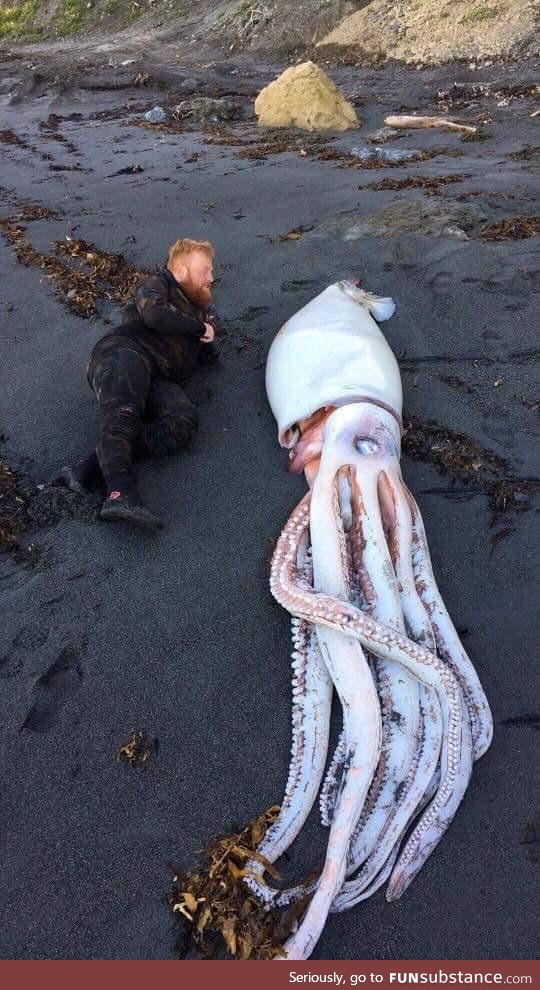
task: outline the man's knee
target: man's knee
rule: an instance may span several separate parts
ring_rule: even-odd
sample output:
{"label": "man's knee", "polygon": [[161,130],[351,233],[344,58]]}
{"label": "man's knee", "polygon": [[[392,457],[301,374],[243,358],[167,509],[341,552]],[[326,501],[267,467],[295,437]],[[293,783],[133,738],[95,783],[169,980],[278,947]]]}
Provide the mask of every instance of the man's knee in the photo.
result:
{"label": "man's knee", "polygon": [[161,433],[164,446],[164,453],[171,454],[181,449],[185,446],[192,440],[196,433],[198,428],[198,418],[195,408],[176,416],[170,415],[164,417],[161,422],[162,429]]}
{"label": "man's knee", "polygon": [[144,426],[140,437],[141,455],[159,457],[173,455],[187,445],[193,438],[197,431],[198,425],[198,418],[195,409],[186,411],[179,415],[164,415],[158,420]]}
{"label": "man's knee", "polygon": [[134,407],[141,415],[147,401],[151,377],[151,369],[148,362],[143,355],[131,348],[119,345],[116,340],[104,338],[91,358],[88,367],[89,382],[104,414],[113,414],[123,407],[127,409]]}

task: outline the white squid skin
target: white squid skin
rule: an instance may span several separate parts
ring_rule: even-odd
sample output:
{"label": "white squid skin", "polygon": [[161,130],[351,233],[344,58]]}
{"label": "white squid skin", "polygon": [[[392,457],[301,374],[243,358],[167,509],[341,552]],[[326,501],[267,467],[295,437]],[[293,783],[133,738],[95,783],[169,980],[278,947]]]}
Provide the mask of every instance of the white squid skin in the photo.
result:
{"label": "white squid skin", "polygon": [[329,287],[290,319],[275,338],[268,357],[266,385],[281,445],[290,449],[291,471],[304,470],[310,489],[285,526],[275,550],[270,581],[272,594],[293,615],[293,748],[286,793],[280,814],[260,846],[260,852],[273,863],[296,838],[312,807],[321,784],[327,753],[332,683],[343,707],[343,732],[321,792],[321,813],[330,830],[325,862],[319,880],[279,892],[264,883],[261,863],[252,861],[247,868],[256,876],[245,881],[264,902],[278,906],[313,893],[298,928],[284,944],[287,959],[307,959],[314,948],[330,911],[342,911],[367,898],[388,880],[387,899],[399,898],[445,833],[468,786],[473,762],[486,752],[492,737],[491,713],[477,675],[459,640],[435,582],[419,508],[402,480],[399,466],[402,398],[398,365],[375,320],[389,319],[395,308],[391,299],[372,296],[348,280]]}

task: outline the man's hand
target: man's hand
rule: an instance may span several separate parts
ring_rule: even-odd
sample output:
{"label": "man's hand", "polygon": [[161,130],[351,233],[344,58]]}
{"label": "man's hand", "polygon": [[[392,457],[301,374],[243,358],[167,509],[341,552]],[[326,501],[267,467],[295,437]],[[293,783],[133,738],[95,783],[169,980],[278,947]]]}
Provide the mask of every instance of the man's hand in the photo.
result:
{"label": "man's hand", "polygon": [[201,343],[207,344],[213,342],[215,335],[215,330],[213,326],[209,323],[205,323],[205,331],[204,335],[200,339]]}

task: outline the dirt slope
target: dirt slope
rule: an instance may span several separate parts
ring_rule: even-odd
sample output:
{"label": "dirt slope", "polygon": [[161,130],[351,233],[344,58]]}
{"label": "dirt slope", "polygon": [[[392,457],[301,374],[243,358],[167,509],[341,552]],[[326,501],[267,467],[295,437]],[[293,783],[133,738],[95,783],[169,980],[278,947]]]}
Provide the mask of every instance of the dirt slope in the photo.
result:
{"label": "dirt slope", "polygon": [[519,54],[525,56],[538,54],[538,42],[535,38],[535,22],[540,6],[530,0],[417,0],[413,2],[393,2],[389,0],[374,0],[369,5],[345,18],[319,42],[317,47],[324,50],[328,45],[347,49],[357,48],[367,60],[390,58],[410,63],[437,64],[461,59],[473,60],[504,57]]}

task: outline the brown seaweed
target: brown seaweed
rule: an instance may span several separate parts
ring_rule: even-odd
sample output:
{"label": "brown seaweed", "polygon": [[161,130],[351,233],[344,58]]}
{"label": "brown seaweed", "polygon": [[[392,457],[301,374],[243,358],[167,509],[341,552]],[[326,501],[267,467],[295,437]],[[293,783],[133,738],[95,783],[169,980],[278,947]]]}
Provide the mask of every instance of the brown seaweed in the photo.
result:
{"label": "brown seaweed", "polygon": [[485,493],[488,497],[490,507],[496,514],[524,511],[530,507],[530,497],[540,491],[540,480],[536,478],[517,478],[510,475],[508,462],[493,452],[486,449],[465,434],[451,430],[431,420],[423,421],[413,415],[406,418],[403,442],[403,452],[414,459],[430,463],[442,474],[465,483],[473,490]]}
{"label": "brown seaweed", "polygon": [[[123,255],[99,250],[93,245],[81,239],[69,239],[53,242],[54,255],[46,254],[36,249],[26,235],[26,229],[17,218],[0,218],[0,226],[20,263],[41,269],[48,280],[54,283],[57,295],[68,308],[80,316],[89,317],[95,313],[98,301],[103,298],[109,298],[121,305],[126,302],[136,282],[149,273],[138,269],[126,261]],[[47,215],[46,208],[32,203],[28,208],[31,219]],[[78,267],[61,260],[62,256],[76,262]]]}
{"label": "brown seaweed", "polygon": [[0,142],[8,145],[20,147],[26,149],[30,149],[31,147],[25,140],[21,138],[11,129],[0,129]]}
{"label": "brown seaweed", "polygon": [[46,278],[55,283],[56,293],[69,308],[81,316],[91,316],[95,311],[100,289],[89,275],[73,269],[56,258],[37,250],[26,236],[25,228],[10,218],[2,218],[0,222],[0,228],[3,229],[9,243],[13,248],[19,263],[29,267],[36,267],[44,271]]}
{"label": "brown seaweed", "polygon": [[433,195],[437,194],[440,188],[448,184],[460,182],[470,176],[464,173],[454,174],[455,175],[430,177],[422,176],[409,176],[399,179],[394,179],[388,176],[379,182],[364,185],[360,185],[358,189],[367,189],[375,191],[396,190],[419,188],[425,190],[428,195]]}
{"label": "brown seaweed", "polygon": [[82,239],[71,239],[53,242],[53,246],[57,254],[66,256],[77,260],[81,265],[90,270],[90,277],[107,290],[107,296],[122,305],[126,303],[136,283],[150,272],[139,269],[127,261],[121,253],[114,253],[100,250],[90,243]]}
{"label": "brown seaweed", "polygon": [[22,546],[21,539],[30,527],[30,520],[28,514],[28,497],[21,484],[19,477],[9,466],[5,460],[0,460],[0,551],[4,552],[17,560],[28,561],[31,557],[33,547]]}
{"label": "brown seaweed", "polygon": [[279,806],[273,806],[239,832],[232,832],[217,837],[207,846],[202,864],[190,873],[174,870],[174,889],[166,899],[179,925],[179,947],[182,955],[203,958],[215,957],[221,953],[240,960],[255,959],[269,960],[285,954],[282,945],[306,907],[309,896],[292,905],[284,911],[275,911],[262,904],[252,895],[243,880],[250,875],[245,865],[252,859],[259,860],[275,881],[281,878],[271,864],[257,852],[257,848],[279,813]]}
{"label": "brown seaweed", "polygon": [[127,763],[130,767],[136,767],[147,766],[156,751],[156,741],[149,738],[144,731],[139,730],[132,732],[129,738],[120,748],[117,755],[118,761]]}
{"label": "brown seaweed", "polygon": [[442,110],[447,110],[457,107],[464,107],[481,99],[493,99],[506,105],[514,100],[538,96],[539,88],[537,83],[503,85],[495,83],[455,83],[448,90],[440,89],[436,95],[436,100]]}
{"label": "brown seaweed", "polygon": [[538,235],[540,232],[540,216],[534,215],[521,215],[523,216],[508,217],[484,227],[480,230],[479,235],[483,240],[496,240],[523,239]]}

